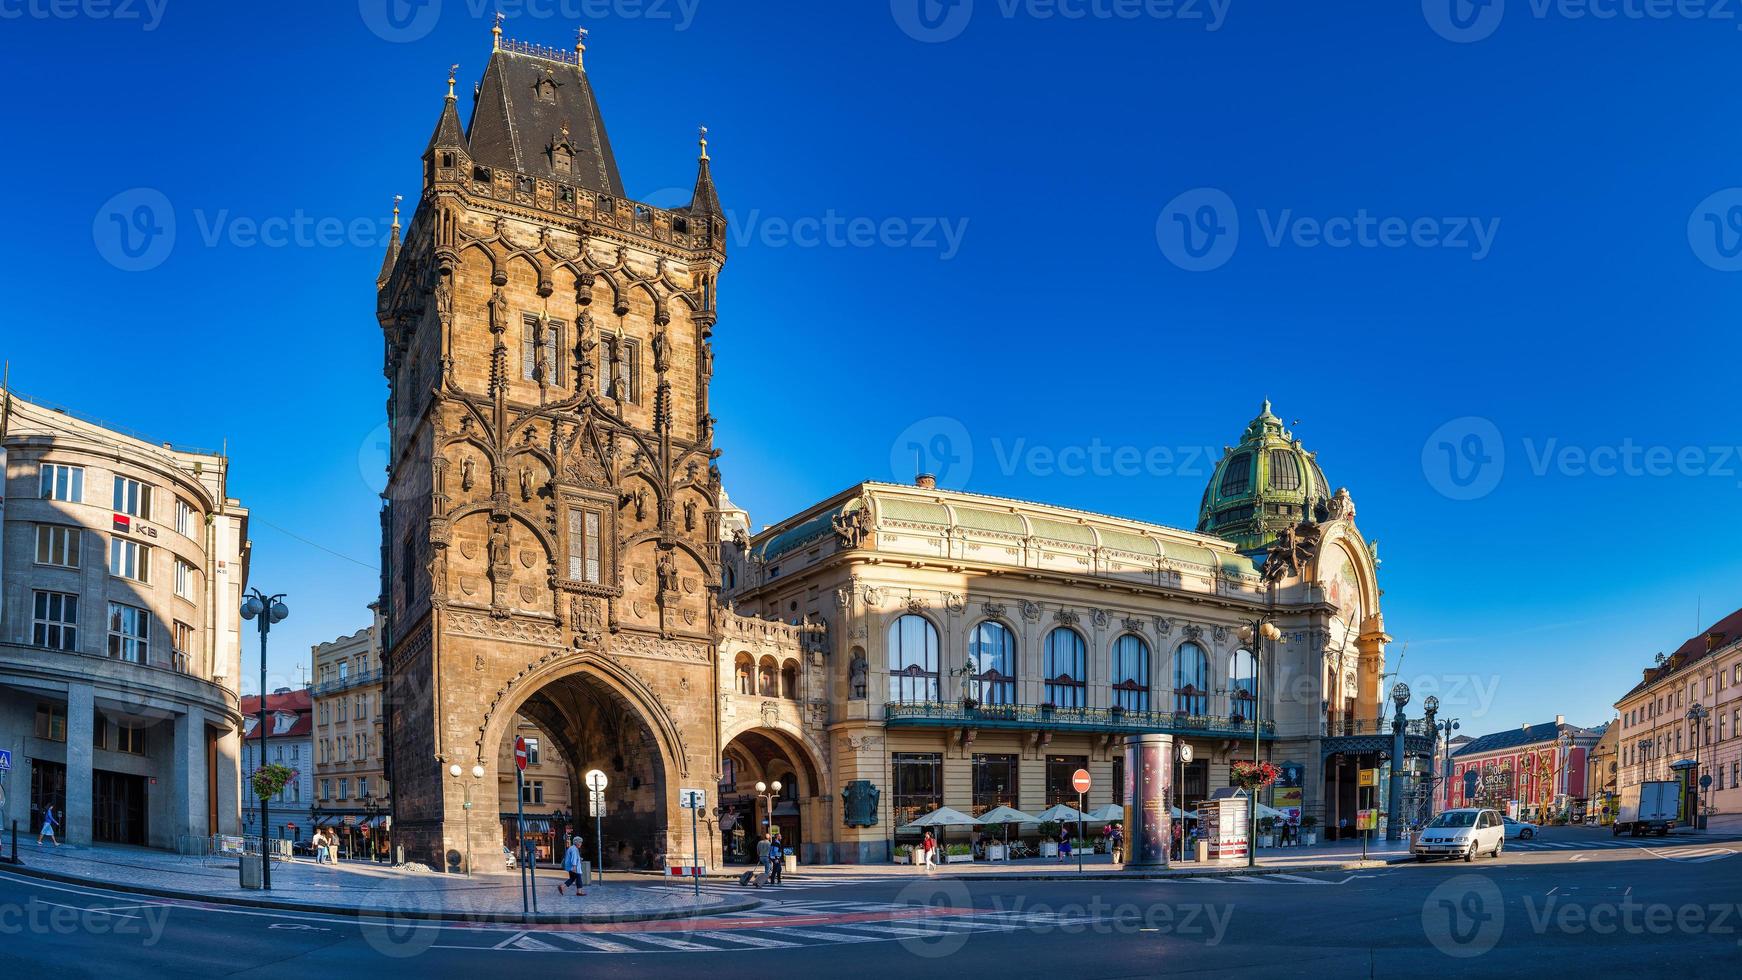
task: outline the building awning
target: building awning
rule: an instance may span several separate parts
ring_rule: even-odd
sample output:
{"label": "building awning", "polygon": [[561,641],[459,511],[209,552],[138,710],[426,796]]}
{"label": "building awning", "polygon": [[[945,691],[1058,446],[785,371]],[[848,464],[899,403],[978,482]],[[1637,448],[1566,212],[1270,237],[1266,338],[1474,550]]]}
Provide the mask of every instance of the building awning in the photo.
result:
{"label": "building awning", "polygon": [[[527,815],[524,819],[525,833],[548,833],[552,830],[549,818],[541,816]],[[507,829],[512,829],[519,825],[519,817],[514,814],[503,814],[502,821]]]}
{"label": "building awning", "polygon": [[737,827],[740,820],[740,815],[734,812],[723,814],[720,818],[720,831],[730,831]]}
{"label": "building awning", "polygon": [[314,827],[318,829],[334,826],[337,824],[339,818],[331,816],[323,816],[317,818],[314,823]]}

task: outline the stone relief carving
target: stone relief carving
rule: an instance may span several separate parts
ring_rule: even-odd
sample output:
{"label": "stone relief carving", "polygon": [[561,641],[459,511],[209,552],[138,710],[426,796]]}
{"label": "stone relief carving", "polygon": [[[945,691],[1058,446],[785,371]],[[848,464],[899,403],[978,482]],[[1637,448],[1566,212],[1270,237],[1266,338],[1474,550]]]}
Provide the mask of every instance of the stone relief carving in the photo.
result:
{"label": "stone relief carving", "polygon": [[1072,610],[1061,609],[1056,612],[1054,618],[1056,622],[1066,626],[1076,626],[1080,621],[1080,617],[1078,613]]}
{"label": "stone relief carving", "polygon": [[1027,623],[1037,623],[1041,620],[1043,609],[1041,604],[1028,600],[1021,600],[1021,616]]}
{"label": "stone relief carving", "polygon": [[1104,629],[1108,626],[1110,618],[1107,610],[1096,608],[1091,609],[1091,622],[1096,629]]}
{"label": "stone relief carving", "polygon": [[988,600],[983,603],[982,608],[983,613],[987,618],[1002,619],[1006,618],[1006,606],[1001,603],[996,603]]}

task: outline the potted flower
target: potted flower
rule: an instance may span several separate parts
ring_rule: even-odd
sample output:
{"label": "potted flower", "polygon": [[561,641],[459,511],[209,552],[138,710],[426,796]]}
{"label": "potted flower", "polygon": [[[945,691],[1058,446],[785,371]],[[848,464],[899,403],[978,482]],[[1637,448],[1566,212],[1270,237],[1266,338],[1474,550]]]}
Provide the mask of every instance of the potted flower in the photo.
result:
{"label": "potted flower", "polygon": [[1056,857],[1058,852],[1057,836],[1060,829],[1059,822],[1050,820],[1039,823],[1040,845],[1040,857]]}
{"label": "potted flower", "polygon": [[1006,845],[1002,841],[986,844],[986,859],[989,861],[1004,861],[1008,860],[1008,854]]}
{"label": "potted flower", "polygon": [[1041,704],[1040,709],[1043,715],[1049,715],[1053,714],[1057,707],[1055,703],[1049,701]]}
{"label": "potted flower", "polygon": [[1316,827],[1318,822],[1316,817],[1306,816],[1301,819],[1302,835],[1302,843],[1306,846],[1314,846],[1317,842],[1317,836]]}
{"label": "potted flower", "polygon": [[944,846],[944,863],[961,863],[973,861],[972,849],[969,844],[963,843],[954,843]]}
{"label": "potted flower", "polygon": [[964,695],[962,699],[963,708],[968,711],[974,711],[979,705],[978,700],[970,696]]}

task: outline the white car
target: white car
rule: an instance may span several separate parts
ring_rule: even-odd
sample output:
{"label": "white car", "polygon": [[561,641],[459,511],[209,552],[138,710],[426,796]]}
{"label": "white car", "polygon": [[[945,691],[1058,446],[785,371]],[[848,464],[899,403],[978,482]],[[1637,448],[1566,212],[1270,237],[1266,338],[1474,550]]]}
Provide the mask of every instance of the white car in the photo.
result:
{"label": "white car", "polygon": [[1537,836],[1540,831],[1540,826],[1524,821],[1519,821],[1509,817],[1504,817],[1505,835],[1509,840],[1515,838],[1528,840]]}
{"label": "white car", "polygon": [[1461,857],[1470,862],[1479,854],[1495,857],[1500,856],[1504,848],[1506,833],[1502,817],[1496,810],[1483,808],[1462,808],[1442,812],[1417,835],[1410,850],[1417,861],[1432,857]]}

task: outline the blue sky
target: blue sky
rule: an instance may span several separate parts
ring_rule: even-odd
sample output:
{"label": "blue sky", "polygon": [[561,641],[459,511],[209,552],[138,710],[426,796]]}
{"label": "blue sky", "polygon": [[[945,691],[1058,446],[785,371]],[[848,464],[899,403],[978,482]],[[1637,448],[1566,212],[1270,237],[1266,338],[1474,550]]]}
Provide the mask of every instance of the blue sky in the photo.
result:
{"label": "blue sky", "polygon": [[[694,176],[695,126],[711,126],[715,172],[736,236],[722,288],[715,400],[728,489],[761,525],[861,479],[910,478],[914,443],[951,486],[1191,526],[1210,461],[1268,398],[1358,504],[1363,531],[1380,541],[1393,664],[1478,734],[1553,717],[1598,724],[1648,659],[1742,603],[1742,559],[1708,547],[1734,509],[1742,476],[1729,376],[1742,263],[1742,133],[1733,111],[1738,15],[1598,18],[1558,4],[1157,2],[1009,0],[726,3],[722,0],[546,0],[505,4],[508,36],[566,47],[581,19],[592,29],[587,60],[630,193],[659,205],[681,203]],[[255,584],[289,593],[294,615],[274,633],[273,672],[294,681],[312,643],[360,628],[374,592],[383,382],[373,292],[392,194],[416,195],[419,161],[455,61],[466,93],[488,55],[490,6],[479,0],[264,5],[170,1],[52,5],[0,2],[0,50],[15,82],[0,115],[17,163],[0,263],[11,274],[0,344],[18,390],[182,444],[230,447],[234,493],[254,509]],[[121,229],[137,215],[175,227],[142,255]]]}

